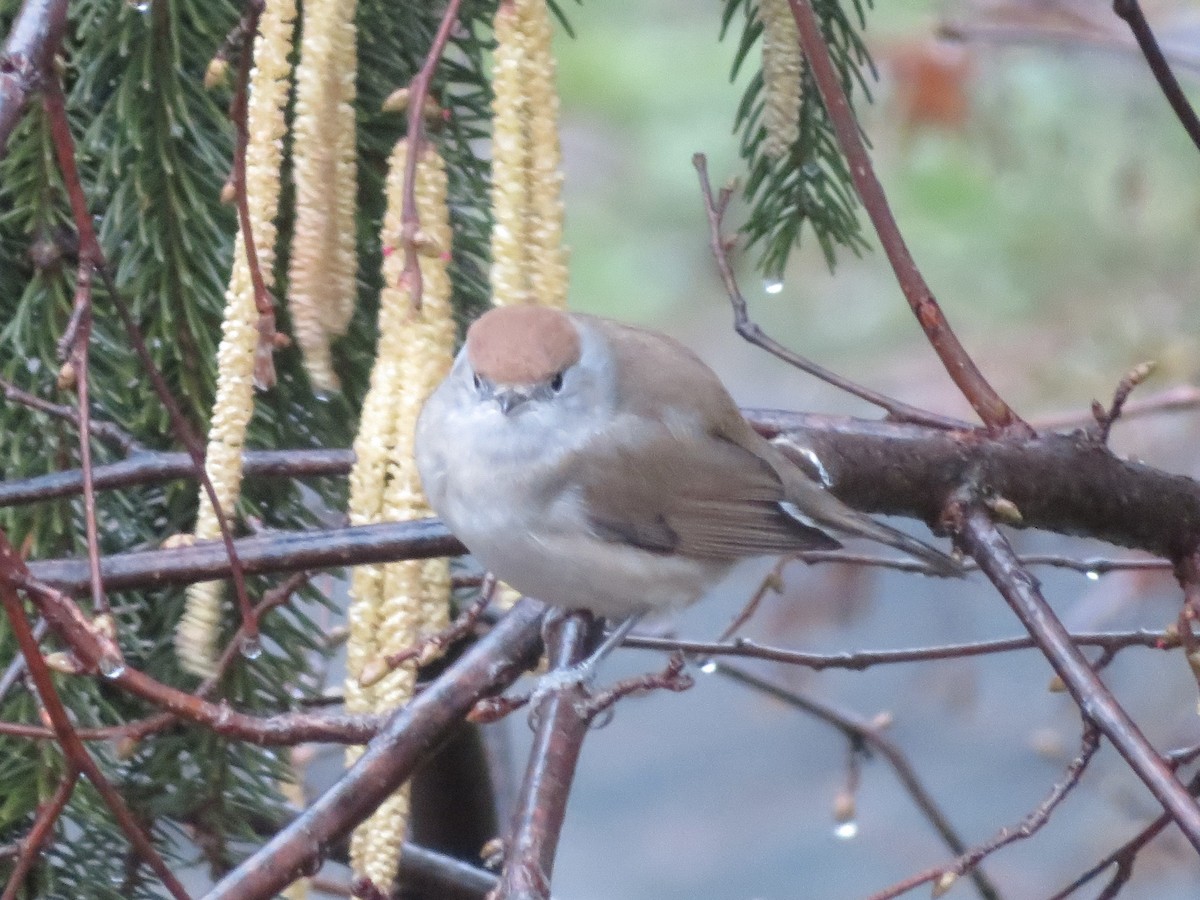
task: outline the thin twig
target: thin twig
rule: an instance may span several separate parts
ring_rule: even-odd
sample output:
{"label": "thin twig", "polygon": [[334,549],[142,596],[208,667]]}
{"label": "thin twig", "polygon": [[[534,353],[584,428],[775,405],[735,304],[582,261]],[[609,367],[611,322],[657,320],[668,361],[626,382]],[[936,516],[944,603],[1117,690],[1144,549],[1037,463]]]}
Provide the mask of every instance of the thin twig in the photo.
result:
{"label": "thin twig", "polygon": [[[254,43],[265,0],[248,0],[240,28],[243,39],[239,60],[238,75],[230,109],[230,117],[234,124],[236,141],[233,164],[232,181],[241,237],[258,315],[258,339],[255,352],[254,371],[255,386],[261,390],[270,390],[276,382],[273,354],[276,347],[275,304],[266,286],[262,273],[251,222],[246,180],[246,153],[249,140],[248,131],[248,104],[249,82]],[[249,609],[242,608],[243,616]]]}
{"label": "thin twig", "polygon": [[1008,542],[982,509],[974,506],[965,509],[957,506],[951,512],[961,544],[977,561],[1033,638],[1085,716],[1092,720],[1172,817],[1193,847],[1200,851],[1200,808],[1148,740],[1098,677],[1042,595],[1035,579],[1020,565]]}
{"label": "thin twig", "polygon": [[[879,726],[857,715],[837,708],[773,682],[737,665],[720,662],[715,670],[722,675],[801,710],[841,730],[850,740],[859,742],[877,752],[886,760],[902,786],[951,851],[958,856],[967,852],[968,847],[917,775],[904,753],[882,734]],[[1000,895],[981,870],[975,869],[970,875],[981,897],[996,899]]]}
{"label": "thin twig", "polygon": [[1015,827],[1002,829],[990,839],[961,855],[948,865],[930,868],[871,896],[868,900],[890,900],[923,884],[934,883],[935,896],[941,896],[964,872],[973,871],[983,859],[1015,841],[1030,837],[1044,826],[1055,809],[1077,785],[1087,766],[1099,747],[1099,732],[1092,724],[1086,723],[1083,730],[1080,752],[1068,765],[1062,779],[1054,785],[1047,797]]}
{"label": "thin twig", "polygon": [[[868,650],[830,654],[817,654],[765,645],[743,638],[730,642],[707,642],[665,637],[630,635],[621,646],[637,649],[678,652],[697,658],[720,657],[752,658],[800,666],[818,671],[829,669],[842,669],[861,671],[877,666],[975,657],[1038,648],[1032,637],[1018,637],[936,646],[889,650]],[[1140,631],[1075,633],[1068,636],[1076,646],[1098,646],[1110,652],[1137,646],[1167,651],[1180,645],[1178,634],[1160,631]]]}
{"label": "thin twig", "polygon": [[[1116,866],[1112,878],[1098,899],[1114,897],[1132,874],[1133,866],[1139,852],[1152,840],[1172,823],[1173,818],[1165,812],[1138,833],[1076,879],[1064,889],[1054,894],[1049,900],[1063,900],[1100,875],[1111,866]],[[1200,794],[1200,772],[1188,782],[1187,789],[1193,795]]]}
{"label": "thin twig", "polygon": [[1099,443],[1107,444],[1113,426],[1122,415],[1127,401],[1132,391],[1153,373],[1155,366],[1154,362],[1145,362],[1136,366],[1123,376],[1114,392],[1110,405],[1106,410],[1097,400],[1092,403],[1092,413],[1095,420],[1092,430],[1094,437]]}
{"label": "thin twig", "polygon": [[93,319],[92,288],[95,266],[101,262],[103,256],[77,171],[75,154],[61,81],[54,77],[46,80],[43,92],[43,101],[60,170],[63,176],[79,241],[78,261],[73,309],[70,321],[59,344],[60,350],[73,365],[78,407],[80,466],[83,480],[83,503],[90,590],[94,615],[112,615],[100,576],[100,554],[91,447],[89,354]]}
{"label": "thin twig", "polygon": [[39,806],[32,826],[21,844],[20,852],[0,900],[16,900],[27,875],[31,870],[73,792],[79,776],[78,770],[69,766],[50,798]]}
{"label": "thin twig", "polygon": [[855,117],[809,0],[788,0],[800,33],[800,44],[828,114],[857,191],[895,273],[898,283],[919,323],[951,378],[987,427],[992,430],[1012,430],[1015,435],[1028,436],[1034,432],[995,391],[961,344],[912,258],[887,202],[886,196],[874,172]]}
{"label": "thin twig", "polygon": [[401,239],[405,252],[405,266],[401,277],[410,290],[411,305],[414,310],[421,309],[423,286],[417,247],[420,223],[416,200],[416,170],[419,157],[422,151],[425,104],[433,75],[440,60],[457,17],[460,0],[449,0],[424,62],[409,86],[407,131],[408,151],[405,162],[404,183],[401,217]]}
{"label": "thin twig", "polygon": [[916,423],[947,430],[970,430],[970,424],[913,407],[849,380],[788,349],[765,333],[749,316],[748,304],[741,292],[729,260],[726,240],[722,235],[723,218],[733,193],[729,187],[723,188],[714,196],[707,169],[707,159],[703,153],[695,153],[692,159],[698,174],[710,232],[710,247],[733,310],[735,329],[740,336],[786,363],[886,411],[889,419]]}
{"label": "thin twig", "polygon": [[1200,149],[1200,119],[1188,101],[1139,5],[1138,0],[1113,0],[1113,11],[1128,24],[1163,94],[1171,106],[1183,127],[1197,148]]}
{"label": "thin twig", "polygon": [[[53,403],[24,390],[0,376],[0,388],[6,400],[51,416],[62,419],[80,427],[80,416],[78,410],[67,405]],[[91,433],[97,438],[105,441],[124,454],[129,455],[142,451],[144,446],[131,435],[114,422],[91,420],[88,425]],[[99,467],[93,467],[93,479],[96,471]]]}
{"label": "thin twig", "polygon": [[188,900],[189,895],[168,867],[120,794],[110,783],[91,756],[76,732],[68,712],[55,688],[52,676],[42,656],[12,582],[0,576],[0,601],[5,609],[11,630],[21,650],[43,706],[50,720],[59,744],[70,763],[87,777],[115,818],[141,860],[151,868],[176,900]]}

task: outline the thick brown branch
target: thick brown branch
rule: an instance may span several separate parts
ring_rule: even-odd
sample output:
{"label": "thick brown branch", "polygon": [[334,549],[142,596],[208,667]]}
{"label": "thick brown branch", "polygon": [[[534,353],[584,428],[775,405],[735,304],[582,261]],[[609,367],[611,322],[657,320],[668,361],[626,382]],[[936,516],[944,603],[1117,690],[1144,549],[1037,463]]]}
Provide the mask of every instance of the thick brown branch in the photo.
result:
{"label": "thick brown branch", "polygon": [[974,485],[1014,504],[1021,517],[1020,527],[1034,527],[1065,534],[1092,537],[1177,560],[1200,544],[1200,485],[1192,479],[1122,459],[1084,434],[1052,434],[1023,439],[944,433],[905,424],[755,410],[748,414],[760,431],[770,437],[781,436],[781,449],[805,465],[804,449],[817,454],[831,477],[834,493],[850,505],[866,512],[914,516],[936,526],[942,514],[944,501],[962,484]]}
{"label": "thick brown branch", "polygon": [[800,33],[800,43],[835,132],[840,149],[846,158],[853,182],[873,225],[908,303],[951,378],[985,424],[991,429],[1010,429],[1016,434],[1032,434],[1031,430],[997,393],[987,381],[958,339],[912,258],[888,204],[883,189],[874,172],[855,117],[809,0],[788,0]]}
{"label": "thick brown branch", "polygon": [[50,73],[53,55],[60,43],[65,24],[67,4],[66,0],[25,0],[12,25],[0,55],[0,159],[5,156],[9,137],[20,120],[30,96]]}
{"label": "thick brown branch", "polygon": [[229,874],[206,896],[206,900],[256,900],[271,897],[298,877],[334,842],[363,820],[414,772],[415,768],[480,699],[507,687],[534,657],[541,645],[540,624],[544,611],[541,604],[526,598],[518,602],[493,630],[470,649],[406,707],[393,716],[350,771],[291,824]]}
{"label": "thick brown branch", "polygon": [[1036,582],[1018,562],[1008,542],[982,509],[975,507],[957,512],[956,531],[963,546],[974,557],[1030,633],[1078,705],[1082,714],[1108,739],[1172,817],[1193,847],[1200,851],[1200,808],[1163,759],[1097,676],[1041,594]]}

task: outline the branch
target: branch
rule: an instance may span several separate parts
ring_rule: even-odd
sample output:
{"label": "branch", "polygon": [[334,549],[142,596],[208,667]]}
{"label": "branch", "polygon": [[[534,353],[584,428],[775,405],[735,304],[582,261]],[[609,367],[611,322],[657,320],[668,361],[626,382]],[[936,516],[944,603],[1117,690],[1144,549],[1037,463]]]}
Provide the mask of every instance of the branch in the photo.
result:
{"label": "branch", "polygon": [[958,539],[979,564],[1034,639],[1082,712],[1113,745],[1171,816],[1192,845],[1200,852],[1200,807],[1095,673],[1041,594],[1036,582],[1020,565],[1005,538],[983,510],[976,506],[966,509],[958,505],[953,512]]}
{"label": "branch", "polygon": [[119,793],[107,779],[76,733],[69,714],[55,688],[52,676],[36,642],[21,603],[11,583],[5,578],[0,578],[0,602],[3,606],[13,635],[20,647],[30,674],[59,744],[72,767],[85,775],[99,794],[142,861],[151,868],[176,900],[189,900],[189,895],[155,849],[150,839]]}
{"label": "branch", "polygon": [[[414,310],[421,310],[423,283],[418,257],[418,238],[421,230],[416,200],[416,167],[422,148],[425,107],[432,77],[444,51],[451,30],[457,19],[460,0],[449,0],[438,28],[422,66],[410,84],[408,98],[408,115],[406,135],[409,147],[405,161],[404,184],[401,217],[401,238],[405,251],[405,265],[402,277],[411,290],[411,305]],[[439,248],[444,252],[449,248]]]}
{"label": "branch", "polygon": [[1200,149],[1200,120],[1189,103],[1140,7],[1138,0],[1113,0],[1113,11],[1128,24],[1163,94],[1171,106],[1183,127],[1197,148]]}
{"label": "branch", "polygon": [[[258,316],[258,335],[254,363],[254,381],[256,389],[267,390],[275,386],[276,378],[273,355],[277,341],[274,301],[267,289],[262,273],[250,216],[246,179],[246,156],[248,141],[248,103],[249,83],[254,44],[260,18],[265,4],[264,0],[250,0],[238,28],[242,38],[237,80],[230,110],[235,132],[235,149],[233,163],[232,180],[240,233]],[[243,608],[243,616],[249,611]]]}
{"label": "branch", "polygon": [[[549,900],[554,860],[565,816],[567,801],[583,742],[593,718],[582,706],[588,695],[581,683],[562,689],[550,689],[534,708],[535,734],[506,846],[506,859],[496,900]],[[546,619],[545,640],[549,671],[568,669],[585,659],[602,634],[601,623],[586,613],[556,613]]]}
{"label": "branch", "polygon": [[25,838],[21,841],[20,852],[0,900],[16,900],[26,877],[31,870],[63,810],[72,796],[79,774],[77,769],[71,767],[64,773],[60,782],[49,800],[39,805],[34,822]]}
{"label": "branch", "polygon": [[[280,477],[295,478],[346,475],[351,468],[354,458],[352,450],[305,450],[247,451],[243,452],[243,469],[246,477]],[[195,479],[196,469],[189,453],[138,451],[125,460],[95,467],[93,471],[93,483],[96,490],[114,489],[184,478]],[[38,502],[79,494],[83,488],[83,473],[77,469],[0,482],[0,507]]]}
{"label": "branch", "polygon": [[912,258],[890,209],[882,187],[874,173],[854,115],[809,0],[788,0],[799,30],[801,45],[849,168],[853,182],[895,273],[900,287],[923,330],[951,378],[987,427],[992,431],[1009,430],[1018,435],[1031,436],[1033,431],[992,388],[956,336]]}
{"label": "branch", "polygon": [[[957,855],[967,852],[967,846],[919,778],[905,755],[889,740],[883,736],[879,726],[858,716],[839,709],[758,676],[746,669],[727,663],[718,663],[717,670],[720,674],[801,710],[839,729],[853,742],[858,742],[869,747],[884,757],[902,786],[951,851]],[[971,876],[981,896],[988,898],[998,898],[998,893],[980,870],[974,870]]]}
{"label": "branch", "polygon": [[933,882],[933,895],[938,898],[951,887],[964,872],[972,871],[987,856],[1016,841],[1030,837],[1044,826],[1055,809],[1077,785],[1087,766],[1099,747],[1099,732],[1090,724],[1085,724],[1079,754],[1070,762],[1061,781],[1055,784],[1046,798],[1015,828],[1004,828],[986,842],[961,855],[949,865],[934,867],[911,877],[885,890],[872,895],[868,900],[890,900],[920,885]]}
{"label": "branch", "polygon": [[1026,438],[992,438],[978,431],[966,437],[905,424],[749,409],[748,416],[763,435],[776,438],[781,449],[803,467],[814,453],[826,468],[833,482],[832,492],[849,505],[864,512],[912,516],[937,526],[943,514],[942,500],[952,496],[961,484],[976,485],[1012,503],[1020,515],[1019,527],[1033,527],[1069,535],[1088,536],[1174,560],[1192,552],[1200,542],[1200,484],[1190,478],[1121,459],[1085,434],[1049,434]]}
{"label": "branch", "polygon": [[333,842],[366,819],[381,801],[410,777],[414,769],[463,718],[479,699],[506,688],[534,658],[540,647],[540,623],[545,609],[540,603],[526,598],[519,601],[490,633],[475,644],[409,704],[392,717],[355,765],[330,789],[292,823],[219,882],[204,900],[266,900],[302,875]]}
{"label": "branch", "polygon": [[8,139],[20,120],[31,94],[40,87],[43,79],[50,75],[54,53],[60,44],[66,21],[67,0],[25,0],[12,25],[0,55],[0,159],[6,155]]}
{"label": "branch", "polygon": [[[77,429],[81,427],[79,410],[66,405],[53,403],[26,391],[0,376],[0,391],[7,400],[56,418],[71,422]],[[88,424],[91,434],[97,438],[105,441],[122,453],[128,455],[143,450],[142,445],[130,434],[112,422],[92,420]]]}
{"label": "branch", "polygon": [[791,351],[766,334],[749,316],[748,305],[741,292],[728,257],[727,241],[721,234],[723,219],[733,192],[727,186],[714,198],[707,170],[707,160],[704,154],[698,153],[691,158],[698,174],[710,231],[710,247],[734,312],[734,328],[741,337],[790,365],[886,411],[889,419],[927,425],[935,428],[969,430],[971,425],[916,408],[853,382]]}
{"label": "branch", "polygon": [[[466,550],[437,519],[420,520],[297,532],[273,532],[239,539],[234,543],[245,574],[285,573],[367,563],[461,555]],[[137,551],[109,556],[101,559],[101,578],[109,591],[194,583],[229,576],[230,566],[226,549],[220,541],[205,541],[184,548]],[[37,580],[70,593],[87,588],[86,560],[60,559],[30,563],[29,571]]]}
{"label": "branch", "polygon": [[[862,671],[878,665],[889,665],[947,659],[958,659],[1038,648],[1032,637],[1016,637],[938,646],[903,649],[847,652],[832,654],[818,654],[764,645],[744,638],[731,642],[708,642],[636,635],[630,635],[622,643],[622,647],[673,652],[677,650],[694,658],[725,657],[752,658],[806,667],[816,671],[839,669]],[[1131,647],[1146,647],[1165,651],[1180,646],[1180,637],[1172,632],[1138,631],[1082,633],[1070,634],[1070,640],[1077,646],[1096,646],[1112,652]]]}

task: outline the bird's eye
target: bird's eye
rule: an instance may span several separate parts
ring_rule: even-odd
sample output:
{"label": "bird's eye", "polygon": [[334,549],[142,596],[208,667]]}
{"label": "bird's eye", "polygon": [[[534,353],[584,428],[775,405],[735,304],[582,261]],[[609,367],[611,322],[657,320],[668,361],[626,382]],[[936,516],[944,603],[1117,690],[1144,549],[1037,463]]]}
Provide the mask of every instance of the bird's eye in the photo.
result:
{"label": "bird's eye", "polygon": [[558,372],[551,380],[550,385],[551,389],[556,393],[562,390],[564,382],[564,376],[562,372]]}
{"label": "bird's eye", "polygon": [[476,390],[480,390],[482,387],[482,380],[478,374],[473,374],[473,383]]}

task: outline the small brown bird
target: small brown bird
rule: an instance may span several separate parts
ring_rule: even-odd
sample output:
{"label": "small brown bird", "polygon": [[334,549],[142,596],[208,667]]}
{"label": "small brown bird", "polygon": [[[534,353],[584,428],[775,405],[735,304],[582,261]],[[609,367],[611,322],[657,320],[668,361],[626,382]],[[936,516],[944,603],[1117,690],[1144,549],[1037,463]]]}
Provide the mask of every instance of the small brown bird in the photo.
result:
{"label": "small brown bird", "polygon": [[592,316],[526,306],[493,309],[475,321],[449,375],[427,401],[417,426],[416,459],[430,505],[486,568],[521,592],[558,606],[588,609],[608,617],[631,617],[693,603],[739,559],[841,546],[828,532],[870,538],[921,559],[940,574],[962,574],[953,558],[846,506],[751,428],[716,375],[690,350],[664,335]]}

